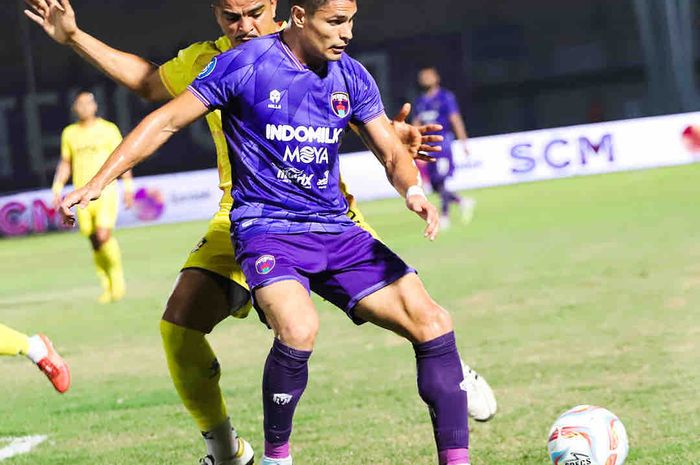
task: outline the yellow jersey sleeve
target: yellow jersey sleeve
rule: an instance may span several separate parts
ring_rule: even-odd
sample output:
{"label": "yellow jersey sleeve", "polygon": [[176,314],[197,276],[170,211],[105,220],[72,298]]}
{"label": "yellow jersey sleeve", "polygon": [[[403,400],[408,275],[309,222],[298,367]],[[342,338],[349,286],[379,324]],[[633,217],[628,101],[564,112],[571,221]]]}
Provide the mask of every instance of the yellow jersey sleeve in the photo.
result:
{"label": "yellow jersey sleeve", "polygon": [[179,51],[177,56],[165,63],[159,67],[159,73],[161,80],[172,96],[180,95],[192,82],[206,65],[210,62],[213,57],[221,53],[217,47],[215,42],[208,41],[195,43]]}
{"label": "yellow jersey sleeve", "polygon": [[72,155],[70,141],[70,126],[65,128],[62,132],[61,139],[61,159],[70,162],[72,158]]}

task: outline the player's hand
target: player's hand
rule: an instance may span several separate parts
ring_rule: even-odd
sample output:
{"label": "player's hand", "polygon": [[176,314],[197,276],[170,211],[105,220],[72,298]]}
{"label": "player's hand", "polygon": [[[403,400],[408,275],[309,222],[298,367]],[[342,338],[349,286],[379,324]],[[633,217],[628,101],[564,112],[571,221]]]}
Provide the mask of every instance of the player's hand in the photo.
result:
{"label": "player's hand", "polygon": [[102,192],[102,190],[90,183],[89,183],[84,186],[83,187],[71,192],[62,199],[59,211],[61,215],[63,224],[67,226],[73,226],[75,223],[75,215],[71,210],[72,207],[77,205],[81,208],[86,208],[91,201],[99,198]]}
{"label": "player's hand", "polygon": [[429,202],[427,198],[423,195],[412,195],[406,198],[406,204],[407,208],[415,213],[427,222],[427,225],[424,231],[424,237],[429,238],[432,242],[437,237],[439,230],[439,218],[437,208]]}
{"label": "player's hand", "polygon": [[134,193],[128,191],[124,193],[123,200],[125,208],[128,210],[132,208],[134,204]]}
{"label": "player's hand", "polygon": [[466,157],[467,155],[467,158],[470,154],[469,146],[467,141],[465,139],[462,143],[462,149]]}
{"label": "player's hand", "polygon": [[69,0],[24,0],[25,4],[30,8],[24,10],[24,14],[31,20],[43,28],[47,35],[60,44],[64,45],[69,43],[78,30],[74,11]]}
{"label": "player's hand", "polygon": [[53,197],[52,202],[52,206],[54,210],[58,210],[60,207],[62,198],[60,194],[54,194]]}
{"label": "player's hand", "polygon": [[406,120],[411,110],[411,103],[404,103],[401,109],[393,119],[392,124],[396,133],[403,144],[414,159],[430,162],[434,162],[435,158],[428,153],[441,151],[441,147],[432,145],[433,143],[442,142],[443,138],[441,135],[430,134],[441,130],[442,126],[437,124],[433,124],[418,126],[414,126],[406,122]]}

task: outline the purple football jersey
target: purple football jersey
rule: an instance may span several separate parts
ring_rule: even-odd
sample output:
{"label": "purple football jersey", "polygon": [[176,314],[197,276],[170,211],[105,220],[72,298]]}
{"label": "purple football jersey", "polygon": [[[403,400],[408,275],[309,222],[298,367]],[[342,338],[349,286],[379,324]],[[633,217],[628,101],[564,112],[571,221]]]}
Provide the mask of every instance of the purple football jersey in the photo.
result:
{"label": "purple football jersey", "polygon": [[[424,124],[431,124],[436,123],[443,126],[443,130],[438,133],[444,137],[442,155],[446,155],[452,142],[455,138],[449,118],[449,116],[455,113],[459,113],[459,108],[455,96],[451,91],[441,88],[433,95],[424,94],[419,97],[414,104],[414,111],[420,121]],[[437,153],[436,156],[440,157],[441,153]]]}
{"label": "purple football jersey", "polygon": [[339,62],[328,62],[327,71],[320,75],[303,66],[283,41],[280,33],[253,40],[214,58],[188,89],[211,110],[220,109],[232,168],[232,186],[233,207],[231,211],[232,231],[238,236],[268,232],[276,233],[341,232],[354,224],[346,215],[348,204],[339,186],[339,166],[338,151],[343,134],[349,123],[363,124],[385,114],[376,82],[361,64],[344,54]]}

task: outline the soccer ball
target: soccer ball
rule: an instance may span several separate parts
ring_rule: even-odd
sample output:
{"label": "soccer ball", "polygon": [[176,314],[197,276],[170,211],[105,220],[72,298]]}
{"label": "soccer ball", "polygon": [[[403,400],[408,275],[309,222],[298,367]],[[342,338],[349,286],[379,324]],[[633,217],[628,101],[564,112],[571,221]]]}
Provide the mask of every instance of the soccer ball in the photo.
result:
{"label": "soccer ball", "polygon": [[617,416],[604,408],[587,405],[579,405],[562,414],[554,423],[549,433],[548,446],[548,451],[554,465],[622,465],[626,459],[629,449],[627,434],[624,426]]}

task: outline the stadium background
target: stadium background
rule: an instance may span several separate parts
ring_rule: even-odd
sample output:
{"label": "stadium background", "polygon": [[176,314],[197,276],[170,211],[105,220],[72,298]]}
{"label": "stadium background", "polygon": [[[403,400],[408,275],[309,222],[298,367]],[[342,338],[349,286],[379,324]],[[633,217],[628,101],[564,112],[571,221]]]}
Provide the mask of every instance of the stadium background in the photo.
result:
{"label": "stadium background", "polygon": [[[696,393],[700,378],[700,220],[698,207],[700,164],[661,169],[482,189],[470,193],[479,201],[476,219],[470,226],[456,225],[433,245],[420,241],[420,224],[394,199],[364,204],[364,212],[390,245],[417,267],[434,296],[451,310],[460,334],[460,351],[489,379],[499,399],[499,414],[492,423],[473,425],[474,465],[495,463],[546,464],[546,431],[557,414],[578,403],[598,403],[616,412],[628,427],[632,449],[628,465],[700,463],[700,402]],[[426,62],[439,66],[445,86],[457,92],[470,134],[479,136],[700,110],[696,84],[700,7],[692,0],[531,0],[433,0],[429,2],[362,0],[352,52],[368,64],[380,83],[390,112],[416,95],[415,70]],[[129,294],[125,300],[106,308],[92,302],[97,290],[86,242],[75,233],[0,240],[0,321],[19,329],[48,331],[74,368],[74,390],[59,400],[24,360],[0,360],[0,449],[10,436],[46,434],[50,440],[31,453],[2,461],[9,464],[86,464],[195,463],[203,448],[168,379],[156,325],[180,264],[206,227],[203,221],[117,231],[123,247]],[[433,454],[427,415],[415,392],[415,376],[410,349],[397,338],[369,327],[353,331],[339,313],[319,301],[322,329],[294,439],[299,463],[318,465],[341,463],[384,465],[432,462]],[[67,49],[60,48],[22,16],[20,4],[12,0],[0,29],[0,175],[2,193],[48,187],[58,154],[58,134],[70,120],[70,99],[78,88],[92,88],[102,103],[103,114],[128,131],[152,106],[120,90]],[[113,0],[105,2],[73,1],[81,27],[114,46],[161,62],[190,42],[218,36],[216,26],[203,2]],[[240,432],[261,450],[259,380],[270,334],[253,318],[221,325],[211,338],[224,367],[222,384]],[[164,147],[156,158],[136,170],[136,176],[213,167],[213,149],[204,125],[195,125]],[[642,155],[645,138],[655,138],[653,130],[638,133]],[[698,113],[690,113],[686,124],[700,124]],[[358,150],[357,141],[348,140],[344,150]],[[287,2],[280,1],[278,17],[283,18]]]}
{"label": "stadium background", "polygon": [[[700,8],[691,8],[691,0],[538,0],[526,3],[519,0],[461,0],[403,1],[363,0],[351,52],[365,63],[378,80],[389,112],[395,111],[402,102],[416,97],[415,74],[419,64],[435,64],[442,73],[444,85],[457,93],[471,135],[475,136],[695,110],[700,107],[693,76],[700,47],[692,47],[700,19]],[[100,99],[103,114],[128,132],[153,106],[115,86],[70,50],[57,46],[22,16],[20,1],[11,0],[0,34],[2,88],[0,92],[0,193],[48,186],[55,166],[60,130],[71,121],[69,103],[77,88],[92,88]],[[186,44],[219,36],[210,11],[196,2],[157,0],[142,2],[128,0],[93,2],[75,1],[81,27],[114,46],[146,57],[161,64]],[[183,133],[158,156],[138,169],[137,175],[213,167],[213,146],[203,121]],[[362,146],[350,137],[342,149],[351,153]],[[287,1],[279,1],[278,18],[284,19]]]}

